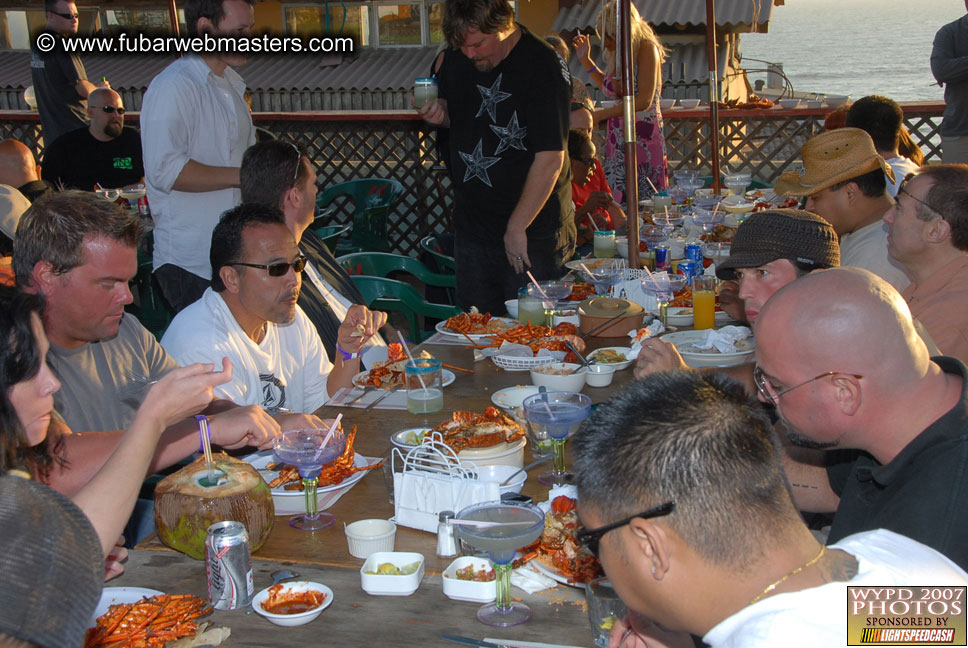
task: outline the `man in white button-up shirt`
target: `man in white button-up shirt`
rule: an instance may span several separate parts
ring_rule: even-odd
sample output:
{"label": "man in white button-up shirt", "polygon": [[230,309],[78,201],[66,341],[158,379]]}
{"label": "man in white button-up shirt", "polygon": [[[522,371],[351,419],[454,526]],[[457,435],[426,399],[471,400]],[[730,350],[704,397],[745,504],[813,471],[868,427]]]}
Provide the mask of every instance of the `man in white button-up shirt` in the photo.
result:
{"label": "man in white button-up shirt", "polygon": [[[165,297],[174,309],[180,310],[199,298],[210,282],[209,247],[212,232],[221,214],[240,202],[239,168],[244,150],[256,141],[250,114],[243,98],[245,83],[231,67],[245,64],[246,56],[228,52],[209,55],[187,56],[174,62],[153,79],[144,97],[141,115],[142,136],[147,192],[154,220],[154,270]],[[253,0],[188,0],[185,7],[186,22],[190,35],[206,33],[222,36],[248,36],[254,21]]]}

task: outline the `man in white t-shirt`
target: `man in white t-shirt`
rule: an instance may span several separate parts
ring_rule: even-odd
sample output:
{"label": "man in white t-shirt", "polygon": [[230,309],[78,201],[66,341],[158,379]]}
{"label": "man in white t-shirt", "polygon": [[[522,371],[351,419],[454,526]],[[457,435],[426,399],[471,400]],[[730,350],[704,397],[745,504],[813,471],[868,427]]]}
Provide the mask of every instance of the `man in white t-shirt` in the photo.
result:
{"label": "man in white t-shirt", "polygon": [[585,527],[576,534],[583,546],[598,556],[617,593],[633,613],[613,625],[611,644],[629,648],[662,645],[694,645],[686,633],[697,635],[713,647],[840,647],[848,644],[848,585],[895,586],[966,586],[968,575],[942,554],[909,538],[881,529],[855,534],[824,548],[804,524],[790,498],[768,416],[740,384],[721,375],[696,372],[668,372],[631,383],[604,406],[596,410],[573,439],[580,520]]}
{"label": "man in white t-shirt", "polygon": [[908,174],[916,172],[920,168],[918,164],[899,153],[900,136],[903,123],[903,110],[896,102],[887,97],[876,95],[870,95],[862,98],[852,104],[847,114],[845,126],[863,129],[871,136],[878,154],[890,165],[893,171],[893,180],[889,180],[887,189],[890,196],[895,199],[901,182]]}
{"label": "man in white t-shirt", "polygon": [[889,257],[887,250],[887,228],[882,219],[894,203],[886,189],[888,179],[894,181],[893,170],[877,152],[869,134],[858,128],[842,128],[822,133],[808,140],[801,150],[803,170],[785,173],[777,181],[775,190],[778,195],[807,196],[806,210],[813,212],[830,222],[840,239],[841,266],[859,267],[871,271],[901,291],[910,283],[910,278],[900,264]]}
{"label": "man in white t-shirt", "polygon": [[311,413],[323,405],[338,389],[350,386],[353,377],[359,370],[359,350],[385,321],[386,316],[357,305],[350,308],[338,331],[337,344],[354,357],[331,362],[314,327],[297,304],[305,261],[287,227],[282,213],[273,207],[256,203],[239,205],[225,213],[212,234],[210,259],[214,273],[212,283],[199,300],[177,315],[162,338],[162,346],[180,363],[191,363],[206,358],[231,358],[235,370],[231,381],[218,387],[218,394],[239,403],[258,405],[268,410]]}
{"label": "man in white t-shirt", "polygon": [[[246,55],[231,52],[184,56],[168,66],[152,80],[144,96],[140,119],[147,194],[155,226],[153,232],[153,269],[165,298],[176,312],[198,299],[207,286],[212,275],[208,260],[208,244],[220,214],[239,203],[239,168],[244,150],[257,140],[250,113],[243,98],[245,83],[232,68],[246,63]],[[189,35],[248,36],[254,23],[254,0],[186,0],[185,17]]]}
{"label": "man in white t-shirt", "polygon": [[[283,140],[272,140],[254,144],[244,154],[240,170],[242,199],[244,203],[259,203],[277,207],[283,212],[286,223],[306,261],[303,284],[298,303],[317,330],[329,357],[335,360],[338,355],[345,361],[352,359],[352,354],[337,344],[338,329],[353,304],[365,305],[364,297],[317,233],[310,228],[314,221],[317,191],[317,174],[306,152],[291,142]],[[387,358],[386,342],[378,332],[363,346],[362,363],[366,369]]]}

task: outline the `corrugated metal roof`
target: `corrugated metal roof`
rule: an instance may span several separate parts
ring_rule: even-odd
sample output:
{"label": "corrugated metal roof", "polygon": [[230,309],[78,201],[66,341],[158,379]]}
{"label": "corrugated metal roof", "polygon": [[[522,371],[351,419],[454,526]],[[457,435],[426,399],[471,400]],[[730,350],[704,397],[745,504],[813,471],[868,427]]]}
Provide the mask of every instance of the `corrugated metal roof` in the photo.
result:
{"label": "corrugated metal roof", "polygon": [[[655,27],[683,25],[702,26],[706,24],[705,0],[634,0],[634,4],[642,17]],[[774,0],[716,0],[716,26],[732,28],[736,31],[751,31],[751,25],[765,25],[770,21]],[[560,10],[553,24],[552,30],[556,32],[573,31],[579,29],[583,31],[594,30],[597,24],[597,18],[603,4],[598,0],[586,0],[585,2]]]}

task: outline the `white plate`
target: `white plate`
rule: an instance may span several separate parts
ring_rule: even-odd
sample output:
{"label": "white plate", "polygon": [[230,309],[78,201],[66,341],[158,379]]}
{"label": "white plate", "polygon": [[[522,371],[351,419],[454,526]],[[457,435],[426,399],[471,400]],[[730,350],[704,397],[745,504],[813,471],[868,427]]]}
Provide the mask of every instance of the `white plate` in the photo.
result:
{"label": "white plate", "polygon": [[505,388],[493,393],[490,400],[497,406],[505,410],[510,412],[522,406],[523,400],[532,395],[539,393],[539,387],[532,385],[520,385],[512,387]]}
{"label": "white plate", "polygon": [[576,272],[580,272],[583,265],[589,269],[594,269],[618,261],[624,262],[621,258],[617,257],[611,258],[589,258],[570,261],[565,263],[565,267]]}
{"label": "white plate", "polygon": [[[613,367],[617,372],[626,368],[633,362],[629,358],[624,361],[618,362],[601,362],[597,364]],[[632,348],[626,347],[603,347],[597,350],[611,350],[623,354],[628,358]],[[596,351],[592,351],[587,355],[586,359],[592,361],[595,355]]]}
{"label": "white plate", "polygon": [[[436,331],[446,336],[455,337],[465,339],[469,338],[476,341],[485,340],[489,338],[492,334],[485,333],[479,334],[467,333],[469,334],[458,333],[446,328],[444,321],[439,321],[435,327]],[[516,320],[508,318],[498,317],[492,317],[490,321],[497,321],[504,322],[508,328],[513,328],[519,324]]]}
{"label": "white plate", "polygon": [[410,428],[399,431],[391,435],[390,440],[393,445],[401,448],[408,449],[415,447],[415,444],[409,443],[406,440],[407,435],[412,432],[418,434],[421,438],[424,433],[429,432],[432,428],[427,428]]}
{"label": "white plate", "polygon": [[101,596],[88,627],[95,627],[96,623],[96,619],[106,613],[111,605],[130,603],[137,603],[143,599],[165,594],[162,592],[154,589],[134,587],[104,587]]}
{"label": "white plate", "polygon": [[[693,311],[692,307],[668,307],[668,321],[670,325],[681,326],[689,326],[693,325]],[[724,311],[715,311],[715,323],[722,325],[730,321],[729,315]]]}
{"label": "white plate", "polygon": [[706,331],[682,331],[663,335],[660,339],[675,344],[687,365],[694,367],[725,367],[738,365],[751,360],[756,348],[755,341],[752,336],[736,343],[737,348],[742,350],[735,353],[725,354],[710,350],[688,350],[691,344],[701,340],[705,337]]}
{"label": "white plate", "polygon": [[[305,493],[301,490],[286,490],[282,488],[271,488],[275,510],[275,515],[285,515],[305,513]],[[258,470],[267,483],[278,476],[278,472],[267,470],[266,465],[279,461],[271,451],[261,451],[241,458]],[[337,485],[319,486],[317,492],[317,496],[353,486],[371,471],[361,471],[352,474]],[[370,464],[367,459],[358,453],[354,454],[354,463],[356,467],[364,468]]]}
{"label": "white plate", "polygon": [[569,582],[567,577],[561,572],[555,568],[548,566],[536,559],[528,563],[537,571],[545,575],[562,584],[583,589],[583,584],[575,582]]}
{"label": "white plate", "polygon": [[[455,381],[456,377],[454,373],[446,369],[441,369],[441,386],[445,387],[451,384]],[[367,376],[369,372],[368,371],[364,371],[357,374],[353,377],[352,382],[355,385],[359,385]]]}

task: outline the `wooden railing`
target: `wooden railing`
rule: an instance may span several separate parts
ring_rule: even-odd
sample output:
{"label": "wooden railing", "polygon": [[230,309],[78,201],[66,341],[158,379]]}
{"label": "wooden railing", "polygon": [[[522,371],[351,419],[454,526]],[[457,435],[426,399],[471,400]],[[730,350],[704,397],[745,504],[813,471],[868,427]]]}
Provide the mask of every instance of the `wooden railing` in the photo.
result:
{"label": "wooden railing", "polygon": [[[398,179],[406,188],[388,220],[391,249],[402,254],[415,255],[422,236],[452,230],[450,182],[435,152],[434,135],[413,112],[388,112],[258,113],[253,116],[256,125],[304,145],[316,163],[320,187],[364,177],[384,177]],[[823,121],[829,109],[773,109],[767,110],[725,110],[720,112],[720,140],[723,144],[723,168],[749,170],[756,179],[771,185],[781,173],[799,168],[799,150],[808,139],[823,129]],[[670,173],[682,168],[692,168],[710,172],[709,109],[668,111],[664,118]],[[941,161],[939,129],[944,103],[904,103],[905,124],[929,163]],[[0,139],[14,138],[26,143],[42,159],[43,147],[37,113],[0,111]],[[335,225],[352,222],[352,204],[340,203],[333,215]],[[137,126],[138,114],[125,115],[130,125]]]}

